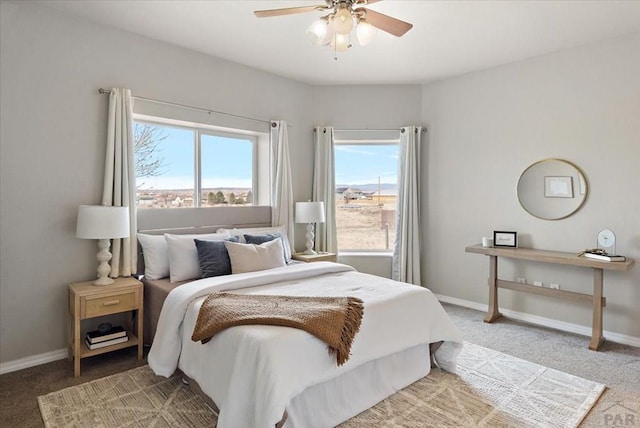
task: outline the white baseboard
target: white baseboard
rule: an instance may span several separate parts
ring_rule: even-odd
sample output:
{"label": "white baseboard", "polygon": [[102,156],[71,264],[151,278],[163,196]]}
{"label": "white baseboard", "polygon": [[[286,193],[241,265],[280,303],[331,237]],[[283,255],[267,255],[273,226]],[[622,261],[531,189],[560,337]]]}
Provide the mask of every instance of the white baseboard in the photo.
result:
{"label": "white baseboard", "polygon": [[[504,315],[511,318],[530,323],[590,337],[592,332],[591,327],[556,320],[529,314],[507,309],[500,308],[500,312]],[[436,294],[435,295],[439,301],[473,309],[485,312],[488,310],[488,305],[462,299]],[[613,332],[603,331],[604,336],[610,341],[636,347],[640,347],[640,338]]]}
{"label": "white baseboard", "polygon": [[0,363],[0,375],[11,372],[39,365],[58,360],[67,358],[67,348],[60,349],[40,354],[22,358],[17,360],[9,361],[4,363]]}

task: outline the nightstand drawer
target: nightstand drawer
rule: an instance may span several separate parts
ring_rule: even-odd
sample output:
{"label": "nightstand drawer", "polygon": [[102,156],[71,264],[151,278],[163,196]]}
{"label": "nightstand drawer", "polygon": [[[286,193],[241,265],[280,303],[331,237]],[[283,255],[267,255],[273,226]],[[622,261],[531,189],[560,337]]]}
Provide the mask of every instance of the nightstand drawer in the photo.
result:
{"label": "nightstand drawer", "polygon": [[80,302],[81,310],[81,318],[88,318],[103,315],[122,312],[138,308],[137,301],[136,291],[131,292],[104,296],[105,295],[90,296],[82,297]]}

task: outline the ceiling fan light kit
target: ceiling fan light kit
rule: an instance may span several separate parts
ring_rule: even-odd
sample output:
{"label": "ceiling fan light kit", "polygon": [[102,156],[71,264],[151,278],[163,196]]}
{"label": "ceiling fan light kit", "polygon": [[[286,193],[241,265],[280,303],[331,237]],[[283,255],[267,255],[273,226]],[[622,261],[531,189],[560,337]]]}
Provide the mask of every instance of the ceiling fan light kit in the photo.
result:
{"label": "ceiling fan light kit", "polygon": [[365,46],[375,39],[377,31],[375,27],[363,20],[358,23],[356,30],[357,37],[360,45]]}
{"label": "ceiling fan light kit", "polygon": [[325,0],[326,5],[285,8],[259,11],[253,13],[258,17],[266,17],[279,16],[317,11],[330,11],[330,13],[318,19],[306,30],[306,34],[314,45],[328,46],[336,52],[343,52],[352,47],[350,40],[350,35],[355,26],[358,41],[361,46],[369,44],[375,37],[377,28],[399,38],[412,28],[412,24],[397,19],[363,7],[383,0]]}

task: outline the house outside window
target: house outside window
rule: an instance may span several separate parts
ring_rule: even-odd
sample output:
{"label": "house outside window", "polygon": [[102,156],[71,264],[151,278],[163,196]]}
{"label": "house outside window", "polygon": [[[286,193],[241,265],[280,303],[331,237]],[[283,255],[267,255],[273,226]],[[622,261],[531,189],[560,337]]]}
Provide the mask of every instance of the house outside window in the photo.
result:
{"label": "house outside window", "polygon": [[258,137],[247,133],[215,129],[204,124],[201,128],[197,124],[179,125],[174,122],[168,123],[161,120],[134,120],[135,157],[136,161],[136,199],[138,208],[172,208],[257,205],[257,179],[258,175],[257,148]]}
{"label": "house outside window", "polygon": [[363,140],[334,138],[336,198],[336,222],[338,250],[342,252],[355,251],[392,251],[396,233],[397,196],[397,170],[399,139],[387,139],[381,140],[367,139]]}

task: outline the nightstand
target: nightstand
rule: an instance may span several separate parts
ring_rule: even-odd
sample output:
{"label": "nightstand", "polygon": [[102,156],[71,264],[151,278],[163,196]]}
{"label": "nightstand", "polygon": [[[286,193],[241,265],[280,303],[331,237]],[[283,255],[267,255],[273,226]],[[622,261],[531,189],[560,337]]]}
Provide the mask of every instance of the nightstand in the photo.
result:
{"label": "nightstand", "polygon": [[[141,282],[131,277],[115,278],[114,283],[106,286],[94,286],[91,281],[73,283],[69,284],[68,348],[68,358],[74,360],[74,377],[80,377],[80,363],[81,359],[133,346],[138,346],[138,360],[143,359],[143,286]],[[96,349],[90,350],[85,343],[84,337],[81,337],[81,321],[92,318],[124,312],[132,312],[126,327],[128,337],[128,341]],[[134,330],[134,319],[136,326]]]}
{"label": "nightstand", "polygon": [[318,262],[323,261],[336,262],[337,258],[335,253],[320,253],[312,255],[309,255],[301,253],[292,254],[292,259],[309,263],[312,262]]}

